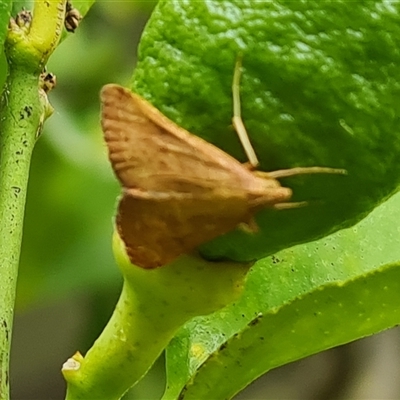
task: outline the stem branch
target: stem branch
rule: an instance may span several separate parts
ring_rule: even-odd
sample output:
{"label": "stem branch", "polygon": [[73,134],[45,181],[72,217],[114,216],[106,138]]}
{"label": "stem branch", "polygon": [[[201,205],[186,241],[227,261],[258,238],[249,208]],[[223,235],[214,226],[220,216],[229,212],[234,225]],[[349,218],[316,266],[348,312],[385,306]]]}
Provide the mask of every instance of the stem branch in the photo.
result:
{"label": "stem branch", "polygon": [[124,286],[116,308],[108,324],[84,358],[78,353],[64,364],[63,373],[67,383],[67,400],[101,399],[117,400],[146,373],[182,325],[195,316],[208,314],[221,308],[234,301],[241,295],[246,275],[251,265],[228,262],[214,263],[192,256],[182,256],[169,265],[151,270],[142,269],[130,263],[120,240],[115,234],[114,249],[120,269],[124,276]]}

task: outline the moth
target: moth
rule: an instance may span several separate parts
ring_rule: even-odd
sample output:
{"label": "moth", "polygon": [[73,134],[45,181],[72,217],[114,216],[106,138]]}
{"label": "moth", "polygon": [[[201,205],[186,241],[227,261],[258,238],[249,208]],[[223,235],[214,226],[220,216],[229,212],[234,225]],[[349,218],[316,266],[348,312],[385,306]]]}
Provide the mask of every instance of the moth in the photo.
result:
{"label": "moth", "polygon": [[252,228],[254,215],[263,208],[283,208],[297,206],[289,202],[292,195],[291,189],[281,186],[277,178],[307,173],[346,173],[342,170],[318,167],[289,169],[270,172],[253,171],[258,161],[249,141],[240,115],[239,82],[240,65],[236,65],[233,83],[234,112],[233,123],[240,136],[244,148],[250,160],[250,165],[244,164],[210,143],[190,133],[170,120],[142,97],[116,84],[105,85],[101,92],[101,121],[111,163],[115,173],[122,186],[122,195],[119,202],[116,220],[117,230],[126,247],[127,253],[132,263],[143,268],[154,268],[170,263],[182,254],[193,252],[200,244],[233,230],[244,223]]}

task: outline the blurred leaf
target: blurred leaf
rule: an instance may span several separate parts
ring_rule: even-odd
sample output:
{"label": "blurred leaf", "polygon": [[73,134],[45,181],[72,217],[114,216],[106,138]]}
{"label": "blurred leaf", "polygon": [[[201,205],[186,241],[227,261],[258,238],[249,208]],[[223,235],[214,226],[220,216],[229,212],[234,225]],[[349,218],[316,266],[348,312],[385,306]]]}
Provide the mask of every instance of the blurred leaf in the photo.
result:
{"label": "blurred leaf", "polygon": [[0,42],[2,48],[4,42],[7,31],[11,11],[13,2],[10,0],[4,0],[0,2]]}
{"label": "blurred leaf", "polygon": [[[45,140],[41,139],[35,150],[32,163],[22,251],[21,257],[20,276],[18,283],[18,305],[23,306],[38,298],[50,300],[50,298],[63,296],[72,288],[76,291],[91,287],[99,287],[118,281],[119,274],[114,262],[110,246],[115,199],[118,192],[117,186],[112,180],[112,176],[101,173],[101,169],[96,170],[84,168],[82,164],[72,164],[66,160],[58,158]],[[93,147],[86,157],[92,157]],[[61,129],[60,134],[71,134]]]}
{"label": "blurred leaf", "polygon": [[270,369],[309,355],[380,331],[400,323],[399,305],[400,301],[400,239],[398,230],[393,228],[393,221],[400,220],[400,193],[378,208],[354,228],[344,230],[321,240],[282,251],[274,256],[258,262],[249,275],[245,293],[241,301],[211,316],[199,318],[187,324],[172,342],[167,351],[168,388],[164,399],[175,399],[186,384],[185,398],[229,398],[257,377]]}

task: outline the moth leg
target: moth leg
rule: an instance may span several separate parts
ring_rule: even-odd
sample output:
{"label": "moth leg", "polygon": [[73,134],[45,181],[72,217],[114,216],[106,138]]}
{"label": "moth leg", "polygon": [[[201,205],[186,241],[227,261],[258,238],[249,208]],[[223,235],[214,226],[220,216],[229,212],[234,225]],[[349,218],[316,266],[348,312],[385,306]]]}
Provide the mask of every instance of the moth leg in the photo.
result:
{"label": "moth leg", "polygon": [[308,174],[317,174],[321,173],[334,174],[347,175],[347,171],[344,169],[339,169],[324,167],[295,167],[295,168],[279,170],[268,172],[259,171],[255,171],[255,174],[260,177],[276,179],[293,176],[297,175]]}
{"label": "moth leg", "polygon": [[251,217],[251,219],[247,222],[240,223],[238,226],[239,229],[247,233],[253,234],[258,232],[259,231],[259,227],[257,223],[254,218],[255,217]]}
{"label": "moth leg", "polygon": [[240,77],[241,73],[242,61],[241,56],[238,56],[235,66],[232,86],[233,102],[233,115],[232,122],[235,129],[238,135],[239,139],[248,158],[250,164],[254,169],[260,164],[254,150],[249,139],[248,135],[241,116],[240,89]]}
{"label": "moth leg", "polygon": [[286,202],[274,204],[272,207],[275,209],[280,210],[291,209],[295,208],[299,208],[307,206],[309,204],[307,201],[304,201],[300,202]]}

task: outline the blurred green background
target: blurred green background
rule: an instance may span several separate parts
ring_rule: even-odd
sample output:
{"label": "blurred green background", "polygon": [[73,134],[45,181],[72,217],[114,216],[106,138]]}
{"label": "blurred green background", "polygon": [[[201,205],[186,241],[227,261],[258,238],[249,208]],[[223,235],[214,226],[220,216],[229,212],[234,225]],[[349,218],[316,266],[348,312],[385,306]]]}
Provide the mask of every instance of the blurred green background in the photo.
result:
{"label": "blurred green background", "polygon": [[[13,342],[11,374],[12,398],[16,400],[31,399],[64,399],[65,387],[60,371],[62,363],[77,350],[85,353],[105,325],[118,298],[121,282],[111,251],[112,220],[119,189],[108,162],[99,122],[99,91],[104,84],[114,82],[128,86],[136,60],[137,45],[142,31],[154,5],[155,1],[98,1],[91,9],[76,32],[65,40],[50,59],[48,70],[57,75],[57,88],[49,95],[56,112],[48,121],[34,152],[28,196],[17,300],[17,309]],[[400,398],[399,365],[400,351],[398,329],[368,339],[335,349],[273,371],[240,395],[239,399],[333,399]],[[164,386],[163,363],[161,359],[150,376],[131,391],[127,398],[155,399],[160,397]],[[1,65],[4,77],[4,58]]]}

